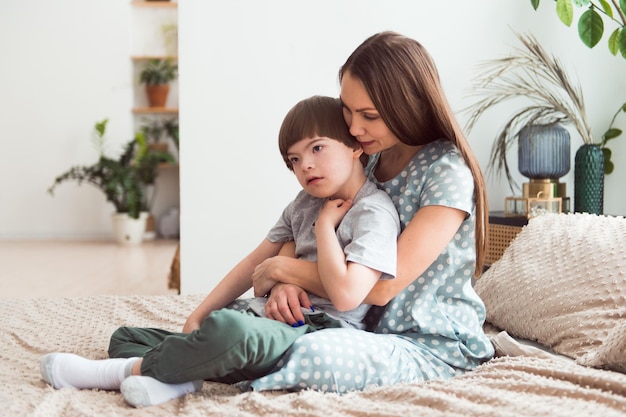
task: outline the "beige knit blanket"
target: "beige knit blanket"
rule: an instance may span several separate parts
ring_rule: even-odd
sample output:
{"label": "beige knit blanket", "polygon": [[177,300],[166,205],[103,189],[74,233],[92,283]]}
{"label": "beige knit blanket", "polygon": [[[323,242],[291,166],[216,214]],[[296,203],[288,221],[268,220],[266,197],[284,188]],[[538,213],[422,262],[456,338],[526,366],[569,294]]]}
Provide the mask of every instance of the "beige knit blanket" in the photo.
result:
{"label": "beige knit blanket", "polygon": [[583,367],[519,345],[504,334],[494,337],[494,343],[501,353],[519,355],[498,357],[472,372],[452,380],[392,386],[341,395],[308,391],[293,393],[275,393],[241,392],[232,386],[214,383],[205,383],[202,391],[161,405],[140,410],[129,407],[118,392],[91,390],[53,389],[40,379],[37,359],[43,354],[54,351],[71,352],[93,358],[105,358],[109,335],[118,327],[124,325],[180,329],[187,315],[201,301],[201,296],[161,296],[97,297],[24,300],[0,300],[0,415],[5,416],[213,416],[268,416],[321,417],[346,416],[600,416],[626,416],[626,374]]}

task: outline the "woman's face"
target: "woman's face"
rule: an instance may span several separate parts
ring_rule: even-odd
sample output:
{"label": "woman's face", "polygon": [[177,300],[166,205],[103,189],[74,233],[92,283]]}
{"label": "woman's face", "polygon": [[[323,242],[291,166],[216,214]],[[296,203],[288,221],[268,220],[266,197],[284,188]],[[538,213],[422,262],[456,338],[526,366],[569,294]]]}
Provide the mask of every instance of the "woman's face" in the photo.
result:
{"label": "woman's face", "polygon": [[401,142],[398,138],[392,133],[380,116],[365,88],[360,80],[351,76],[350,72],[345,72],[342,78],[341,87],[341,98],[343,105],[343,114],[346,122],[350,129],[350,133],[357,138],[366,154],[371,155],[388,149]]}

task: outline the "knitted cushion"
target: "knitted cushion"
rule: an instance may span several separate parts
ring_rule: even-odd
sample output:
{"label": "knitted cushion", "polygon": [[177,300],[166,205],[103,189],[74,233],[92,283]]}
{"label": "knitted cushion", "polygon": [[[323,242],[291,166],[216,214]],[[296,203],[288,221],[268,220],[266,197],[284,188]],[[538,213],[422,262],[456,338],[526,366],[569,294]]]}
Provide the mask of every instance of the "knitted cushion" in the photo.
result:
{"label": "knitted cushion", "polygon": [[626,324],[626,220],[622,217],[599,216],[587,214],[551,214],[534,218],[523,229],[502,256],[476,283],[476,290],[485,303],[489,322],[514,336],[535,341],[560,353],[576,359],[579,364],[622,370],[626,367],[626,349],[624,348]]}

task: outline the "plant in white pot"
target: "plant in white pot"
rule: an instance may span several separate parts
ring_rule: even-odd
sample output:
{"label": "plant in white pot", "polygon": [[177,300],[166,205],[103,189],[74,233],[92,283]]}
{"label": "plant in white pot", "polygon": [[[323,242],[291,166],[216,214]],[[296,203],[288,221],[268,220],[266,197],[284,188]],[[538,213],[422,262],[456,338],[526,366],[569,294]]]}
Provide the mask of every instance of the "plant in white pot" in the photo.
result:
{"label": "plant in white pot", "polygon": [[[504,171],[512,191],[515,185],[507,161],[508,150],[518,141],[525,129],[554,126],[560,124],[572,124],[580,136],[586,149],[593,149],[596,154],[595,159],[602,164],[600,168],[601,179],[592,181],[594,198],[602,198],[604,172],[609,173],[612,169],[611,152],[606,146],[608,141],[620,135],[621,131],[612,127],[616,116],[625,109],[626,104],[621,105],[606,133],[598,143],[594,140],[586,112],[582,90],[579,86],[572,83],[565,70],[557,58],[547,53],[534,37],[516,34],[524,48],[516,48],[513,55],[488,61],[483,64],[484,70],[476,79],[472,94],[481,98],[465,110],[470,114],[466,127],[469,132],[487,110],[504,102],[515,99],[526,100],[527,104],[507,119],[498,133],[492,147],[488,169],[500,174]],[[575,207],[576,211],[601,212],[602,207],[591,210]],[[575,206],[577,189],[575,184]],[[590,178],[585,177],[583,183]]]}
{"label": "plant in white pot", "polygon": [[145,229],[147,214],[147,205],[146,187],[154,182],[157,174],[157,165],[162,162],[174,162],[172,155],[166,152],[159,152],[150,150],[142,133],[136,134],[134,138],[125,145],[123,151],[117,159],[105,155],[104,147],[106,127],[108,118],[96,123],[94,141],[99,154],[98,160],[92,165],[77,165],[56,177],[48,192],[53,195],[55,188],[62,183],[69,181],[75,181],[79,184],[86,183],[98,188],[104,193],[106,200],[113,204],[116,212],[113,216],[114,229],[118,243],[123,244],[136,244],[141,243]]}

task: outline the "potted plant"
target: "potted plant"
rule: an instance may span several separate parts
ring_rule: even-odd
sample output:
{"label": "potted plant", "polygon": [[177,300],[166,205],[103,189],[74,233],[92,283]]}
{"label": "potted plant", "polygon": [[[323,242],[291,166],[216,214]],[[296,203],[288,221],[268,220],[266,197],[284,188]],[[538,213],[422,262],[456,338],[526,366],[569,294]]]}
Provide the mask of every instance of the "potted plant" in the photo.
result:
{"label": "potted plant", "polygon": [[163,123],[163,127],[168,137],[171,138],[177,149],[179,149],[179,122],[177,118],[166,119]]}
{"label": "potted plant", "polygon": [[122,152],[117,159],[105,155],[104,149],[105,135],[108,118],[96,123],[94,141],[99,154],[98,160],[92,165],[73,166],[67,171],[55,178],[54,182],[48,191],[52,196],[57,186],[67,181],[75,181],[79,184],[86,183],[98,188],[104,193],[106,200],[113,204],[116,212],[113,217],[116,238],[119,243],[137,244],[141,242],[145,228],[148,204],[146,190],[149,185],[153,184],[158,174],[157,169],[161,162],[174,162],[172,155],[166,152],[156,152],[149,149],[144,135],[139,133],[125,145]]}
{"label": "potted plant", "polygon": [[[488,169],[495,169],[497,173],[505,172],[512,191],[514,184],[506,158],[508,149],[517,142],[523,129],[528,126],[552,126],[558,124],[572,124],[580,136],[586,149],[593,149],[599,153],[602,163],[602,179],[593,181],[595,198],[602,194],[604,172],[610,173],[613,167],[610,150],[606,146],[608,142],[621,134],[621,130],[613,128],[613,123],[617,114],[626,109],[626,104],[622,104],[607,131],[599,142],[594,141],[586,114],[583,96],[580,86],[573,84],[558,59],[547,53],[534,37],[516,34],[524,48],[517,48],[514,54],[508,57],[484,62],[484,72],[478,77],[472,93],[481,97],[478,101],[466,109],[470,115],[466,127],[468,132],[486,111],[503,102],[514,99],[524,99],[529,102],[508,119],[497,135],[491,151]],[[579,209],[575,207],[576,211],[598,212],[602,209],[587,210]]]}
{"label": "potted plant", "polygon": [[151,149],[163,151],[168,151],[168,145],[167,140],[170,139],[178,150],[179,138],[179,127],[177,117],[165,119],[159,118],[151,119],[145,118],[140,130],[144,135]]}
{"label": "potted plant", "polygon": [[165,59],[151,59],[146,61],[140,72],[139,77],[141,83],[145,84],[146,92],[150,107],[165,107],[169,91],[169,83],[177,79],[178,75],[178,66],[171,58]]}

